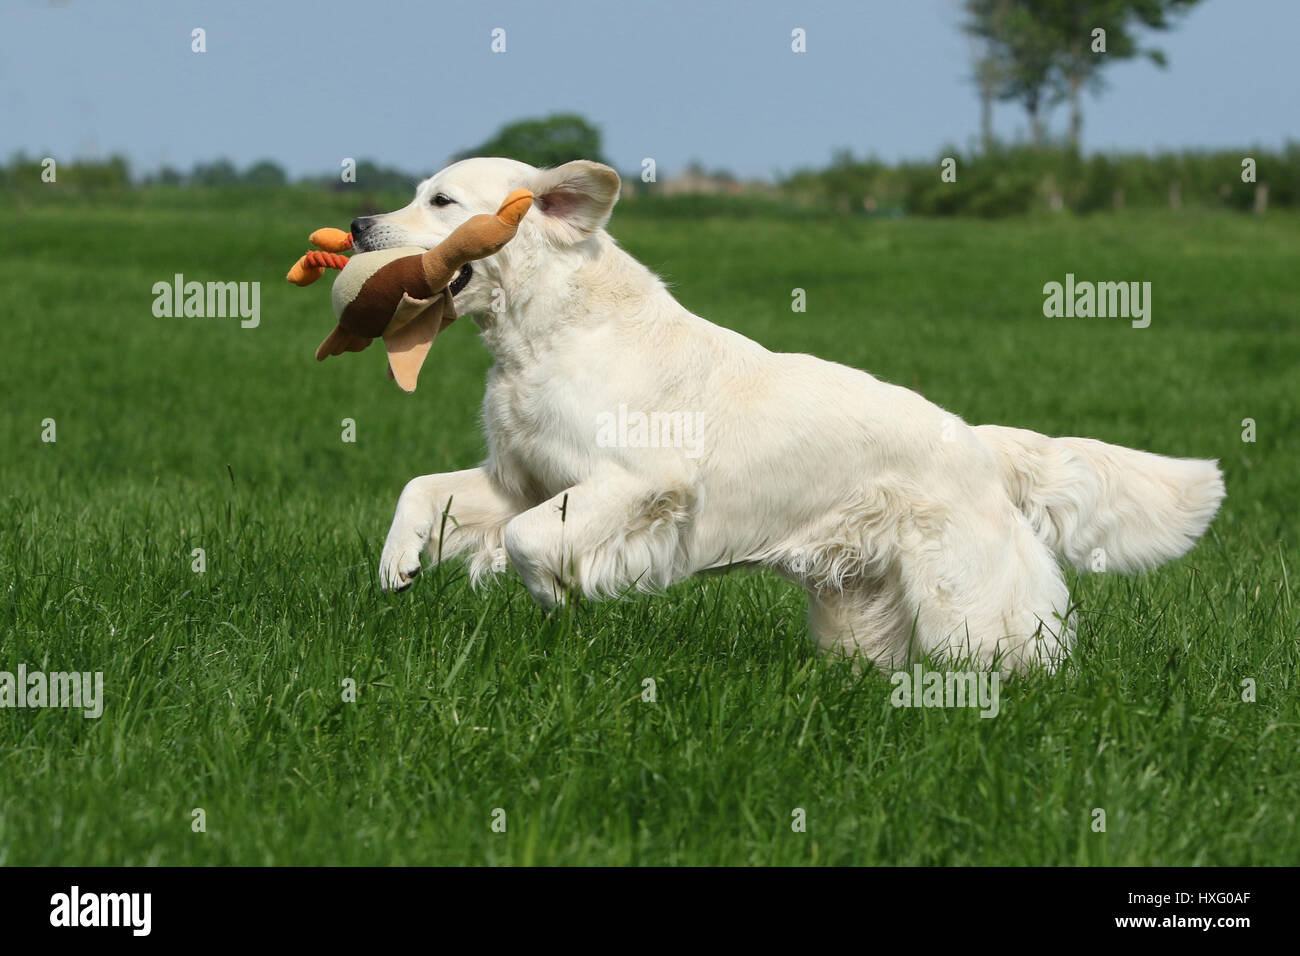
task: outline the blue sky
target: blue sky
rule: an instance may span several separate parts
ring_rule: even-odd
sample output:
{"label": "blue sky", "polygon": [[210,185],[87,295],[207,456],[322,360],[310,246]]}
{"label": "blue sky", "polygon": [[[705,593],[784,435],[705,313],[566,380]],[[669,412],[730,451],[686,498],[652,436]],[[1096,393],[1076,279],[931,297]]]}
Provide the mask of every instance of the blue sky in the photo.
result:
{"label": "blue sky", "polygon": [[[125,153],[138,171],[226,156],[241,165],[269,156],[295,175],[336,170],[342,157],[369,158],[416,172],[432,172],[452,153],[481,142],[506,120],[558,111],[583,112],[603,129],[608,157],[621,169],[635,169],[647,155],[669,172],[694,159],[752,177],[825,163],[838,146],[888,159],[932,157],[944,143],[969,144],[978,132],[978,105],[969,77],[969,45],[959,28],[960,0],[802,0],[798,2],[679,0],[533,0],[245,2],[241,0],[5,0],[0,18],[0,157],[18,151],[61,158]],[[1108,90],[1086,102],[1084,143],[1087,150],[1276,145],[1300,136],[1300,3],[1295,0],[1204,0],[1175,31],[1152,38],[1171,59],[1167,70],[1136,62],[1118,64],[1107,73]],[[1000,135],[1024,134],[1023,112],[1003,105],[995,116]],[[807,31],[807,53],[791,53],[789,33],[797,26]],[[207,53],[192,53],[190,35],[195,26],[207,30]],[[507,53],[491,53],[491,30],[505,28]],[[1058,133],[1065,125],[1063,108],[1051,121]]]}

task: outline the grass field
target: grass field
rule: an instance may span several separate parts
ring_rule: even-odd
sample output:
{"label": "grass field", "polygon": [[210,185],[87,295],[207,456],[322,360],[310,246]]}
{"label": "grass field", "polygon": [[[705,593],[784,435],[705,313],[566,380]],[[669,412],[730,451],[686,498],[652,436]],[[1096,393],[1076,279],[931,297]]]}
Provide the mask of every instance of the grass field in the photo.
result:
{"label": "grass field", "polygon": [[[582,607],[545,619],[513,575],[475,595],[455,563],[424,573],[404,596],[379,593],[374,571],[398,492],[413,475],[473,466],[485,451],[475,423],[488,357],[465,320],[439,338],[414,397],[388,383],[377,350],[316,365],[311,353],[332,324],[326,288],[295,289],[281,280],[311,230],[363,211],[342,198],[284,194],[143,193],[116,198],[0,202],[0,227],[11,240],[0,267],[6,315],[0,443],[0,669],[103,671],[106,709],[98,720],[60,709],[0,709],[0,864],[1280,864],[1300,861],[1300,672],[1296,470],[1300,457],[1300,219],[1200,213],[993,222],[658,215],[648,206],[617,209],[610,230],[633,254],[668,278],[687,307],[778,350],[813,352],[916,389],[966,419],[1093,437],[1173,455],[1219,458],[1229,497],[1207,536],[1187,558],[1146,576],[1071,576],[1082,609],[1078,650],[1062,672],[1005,684],[996,720],[969,710],[893,709],[888,677],[819,659],[807,638],[803,592],[763,573],[688,581],[664,596]],[[1153,322],[1043,318],[1041,286],[1065,276],[1153,282]],[[190,280],[261,280],[261,326],[242,330],[237,319],[154,318],[152,286],[178,272]],[[807,313],[790,311],[792,288],[807,290]],[[808,832],[791,832],[793,809],[805,808]],[[657,702],[641,702],[643,678],[657,681]],[[356,420],[356,443],[341,441],[343,418]],[[360,685],[355,704],[341,700],[346,678]],[[57,442],[41,441],[45,418],[56,420]],[[191,570],[193,548],[206,551],[206,572]],[[1242,442],[1244,418],[1256,421],[1257,441]],[[492,831],[494,809],[506,810],[506,833]],[[1094,808],[1106,810],[1106,832],[1093,832]],[[206,832],[193,832],[193,809],[205,810]]]}

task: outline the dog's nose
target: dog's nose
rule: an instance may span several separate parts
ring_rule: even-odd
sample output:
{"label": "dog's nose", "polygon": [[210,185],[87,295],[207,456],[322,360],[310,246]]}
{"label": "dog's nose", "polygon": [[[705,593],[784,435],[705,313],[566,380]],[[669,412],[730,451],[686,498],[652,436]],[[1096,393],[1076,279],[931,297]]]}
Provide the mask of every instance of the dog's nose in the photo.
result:
{"label": "dog's nose", "polygon": [[366,231],[370,228],[372,217],[359,217],[352,220],[350,228],[354,243],[355,244],[359,243]]}

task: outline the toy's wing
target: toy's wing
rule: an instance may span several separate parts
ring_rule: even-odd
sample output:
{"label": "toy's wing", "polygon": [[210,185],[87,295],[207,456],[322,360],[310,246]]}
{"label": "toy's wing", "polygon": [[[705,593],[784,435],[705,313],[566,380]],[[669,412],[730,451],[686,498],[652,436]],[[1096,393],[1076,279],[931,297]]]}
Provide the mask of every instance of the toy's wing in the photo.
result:
{"label": "toy's wing", "polygon": [[329,356],[338,355],[348,351],[355,352],[363,350],[369,346],[373,340],[344,330],[341,326],[337,325],[318,348],[315,354],[317,361],[322,361]]}
{"label": "toy's wing", "polygon": [[434,340],[438,333],[456,317],[450,296],[445,289],[427,299],[416,299],[404,293],[393,320],[384,336],[388,357],[390,374],[404,391],[411,392],[415,390],[419,373]]}

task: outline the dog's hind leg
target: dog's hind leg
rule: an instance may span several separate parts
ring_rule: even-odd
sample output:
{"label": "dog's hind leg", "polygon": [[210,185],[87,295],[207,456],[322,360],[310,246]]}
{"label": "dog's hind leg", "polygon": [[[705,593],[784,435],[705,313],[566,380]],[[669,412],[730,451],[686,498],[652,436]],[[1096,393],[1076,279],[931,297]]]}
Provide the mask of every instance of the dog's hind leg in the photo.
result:
{"label": "dog's hind leg", "polygon": [[421,554],[427,550],[435,562],[470,551],[469,569],[472,581],[477,582],[483,575],[504,569],[507,563],[502,538],[506,524],[528,506],[496,487],[484,469],[476,468],[457,472],[422,476],[408,482],[399,499],[393,521],[384,546],[379,568],[380,585],[384,590],[401,591],[408,587],[420,570]]}
{"label": "dog's hind leg", "polygon": [[1027,521],[1002,494],[991,494],[976,507],[964,508],[956,515],[917,508],[906,521],[898,558],[879,577],[845,582],[843,588],[810,588],[810,622],[815,640],[823,650],[853,658],[857,664],[868,660],[886,671],[903,667],[925,655],[1006,673],[1038,666],[1053,670],[1067,654],[1074,635],[1072,619],[1062,619],[1068,612],[1068,593],[1063,576],[1046,546],[1035,537]]}
{"label": "dog's hind leg", "polygon": [[857,666],[873,664],[886,671],[904,666],[913,655],[909,644],[913,629],[914,616],[905,604],[897,568],[892,568],[878,580],[846,582],[842,588],[808,588],[811,632],[816,644],[826,654],[847,656]]}
{"label": "dog's hind leg", "polygon": [[915,651],[985,669],[996,669],[1005,675],[1035,667],[1054,670],[1065,657],[1074,638],[1065,579],[1046,545],[1035,536],[1027,521],[1004,496],[989,496],[976,507],[966,508],[936,526],[916,528],[903,547],[900,568],[905,602],[916,611]]}

